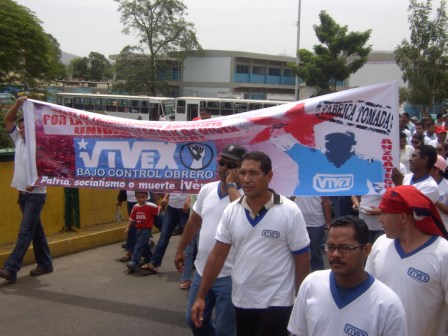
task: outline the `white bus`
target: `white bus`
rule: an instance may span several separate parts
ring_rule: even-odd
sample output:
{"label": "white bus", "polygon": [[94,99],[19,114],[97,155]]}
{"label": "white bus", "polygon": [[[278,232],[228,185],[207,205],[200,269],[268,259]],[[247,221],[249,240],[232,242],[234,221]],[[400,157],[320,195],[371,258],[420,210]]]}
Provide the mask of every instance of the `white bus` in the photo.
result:
{"label": "white bus", "polygon": [[230,115],[274,106],[289,103],[289,101],[261,100],[236,99],[224,98],[187,97],[186,97],[176,97],[175,120],[178,121],[189,121],[199,116],[199,109],[204,108],[211,113],[212,117],[226,116]]}
{"label": "white bus", "polygon": [[56,100],[57,104],[81,110],[100,113],[118,117],[134,119],[151,120],[158,121],[162,117],[168,119],[168,116],[174,114],[175,102],[175,98],[163,97],[137,96],[100,94],[78,93],[56,93]]}

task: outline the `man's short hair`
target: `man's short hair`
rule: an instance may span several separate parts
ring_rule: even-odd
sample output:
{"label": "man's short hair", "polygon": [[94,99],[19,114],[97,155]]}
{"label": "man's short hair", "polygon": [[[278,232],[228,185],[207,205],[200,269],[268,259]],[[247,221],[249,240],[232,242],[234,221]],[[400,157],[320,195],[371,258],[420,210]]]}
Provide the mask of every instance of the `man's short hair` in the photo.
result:
{"label": "man's short hair", "polygon": [[407,138],[407,136],[405,132],[400,132],[400,139],[405,138]]}
{"label": "man's short hair", "polygon": [[354,239],[360,244],[365,244],[369,243],[369,230],[367,225],[364,220],[352,215],[347,215],[340,217],[336,218],[330,225],[330,229],[337,227],[351,227],[355,230],[355,234]]}
{"label": "man's short hair", "polygon": [[405,112],[403,113],[402,114],[402,115],[408,117],[409,118],[410,117],[409,113]]}
{"label": "man's short hair", "polygon": [[248,152],[243,155],[243,161],[247,160],[251,160],[260,162],[260,167],[261,171],[265,174],[268,174],[271,170],[272,172],[272,162],[269,156],[266,154],[262,152],[258,151],[250,151],[252,152]]}
{"label": "man's short hair", "polygon": [[144,194],[148,197],[149,196],[149,192],[147,191],[137,190],[138,191],[134,191],[136,192],[134,193],[136,197],[138,194]]}
{"label": "man's short hair", "polygon": [[422,126],[422,128],[425,128],[425,123],[421,121],[418,122],[414,125],[417,126]]}
{"label": "man's short hair", "polygon": [[437,152],[436,148],[430,145],[421,145],[418,149],[422,158],[427,157],[427,167],[429,171],[434,165],[437,159]]}

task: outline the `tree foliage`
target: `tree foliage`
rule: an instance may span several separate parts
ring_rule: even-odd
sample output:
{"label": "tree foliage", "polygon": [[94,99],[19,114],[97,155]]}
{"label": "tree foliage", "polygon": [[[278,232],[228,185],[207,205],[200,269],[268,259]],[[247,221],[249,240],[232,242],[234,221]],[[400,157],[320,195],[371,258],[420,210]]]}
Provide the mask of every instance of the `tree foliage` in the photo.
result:
{"label": "tree foliage", "polygon": [[46,34],[42,28],[39,19],[29,9],[10,0],[0,0],[0,83],[19,83],[26,84],[33,87],[39,82],[46,82],[64,77],[64,67],[60,60],[60,50],[58,42],[50,34]]}
{"label": "tree foliage", "polygon": [[111,64],[104,55],[96,52],[90,52],[88,57],[81,57],[71,60],[69,67],[72,73],[72,77],[75,79],[90,81],[106,81],[112,78],[112,66]]}
{"label": "tree foliage", "polygon": [[117,67],[119,62],[123,68],[126,62],[130,63],[129,67],[134,67],[137,62],[143,62],[144,66],[140,69],[140,75],[135,72],[129,75],[132,78],[120,78],[117,71],[117,78],[132,81],[144,80],[141,86],[148,90],[147,93],[153,95],[157,95],[164,82],[160,80],[159,71],[160,67],[159,64],[161,60],[169,54],[174,52],[178,53],[197,49],[201,50],[201,47],[196,37],[195,29],[193,24],[188,22],[184,19],[187,9],[182,0],[115,0],[119,5],[118,9],[121,13],[121,21],[124,25],[124,33],[138,36],[140,43],[136,46],[128,46],[122,51],[120,60],[117,60]]}
{"label": "tree foliage", "polygon": [[431,19],[432,9],[431,0],[427,0],[425,4],[414,0],[410,0],[408,20],[410,25],[410,40],[403,40],[399,46],[395,49],[395,54],[396,62],[403,72],[403,80],[408,83],[409,91],[408,93],[409,101],[419,107],[421,112],[425,114],[437,103],[448,97],[448,20],[446,12],[446,5],[445,1],[441,1],[440,7],[436,11],[435,16]]}
{"label": "tree foliage", "polygon": [[293,71],[309,86],[317,87],[317,94],[322,94],[335,91],[337,82],[347,79],[350,75],[358,70],[366,63],[369,54],[371,50],[371,46],[365,46],[370,37],[371,29],[364,32],[348,32],[348,27],[339,25],[326,11],[321,11],[319,15],[320,21],[320,25],[314,25],[313,28],[319,41],[322,44],[314,45],[313,52],[305,49],[298,50],[300,65],[293,63],[289,64]]}

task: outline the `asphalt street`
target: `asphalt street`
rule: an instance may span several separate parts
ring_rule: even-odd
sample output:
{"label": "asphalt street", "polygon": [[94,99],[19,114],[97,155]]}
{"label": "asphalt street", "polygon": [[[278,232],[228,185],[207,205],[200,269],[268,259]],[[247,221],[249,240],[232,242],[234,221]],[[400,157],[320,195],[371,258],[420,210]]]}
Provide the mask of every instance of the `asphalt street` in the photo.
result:
{"label": "asphalt street", "polygon": [[173,259],[179,236],[174,236],[171,241],[158,274],[143,276],[143,270],[129,276],[125,264],[116,260],[124,254],[120,244],[114,244],[54,259],[54,272],[37,277],[30,276],[29,272],[35,265],[23,267],[19,273],[16,284],[7,284],[0,279],[0,298],[1,302],[0,325],[0,335],[23,336],[55,335],[59,336],[124,335],[167,335],[172,336],[191,335],[185,321],[185,310],[188,291],[179,289],[180,275],[174,266]]}

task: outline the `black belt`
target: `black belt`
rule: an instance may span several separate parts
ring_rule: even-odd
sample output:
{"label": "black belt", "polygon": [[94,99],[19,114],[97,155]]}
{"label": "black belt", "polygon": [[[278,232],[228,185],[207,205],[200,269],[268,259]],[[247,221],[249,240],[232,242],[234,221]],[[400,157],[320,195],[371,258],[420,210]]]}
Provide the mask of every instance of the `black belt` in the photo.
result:
{"label": "black belt", "polygon": [[25,191],[19,191],[19,194],[22,195],[26,195],[29,193]]}

